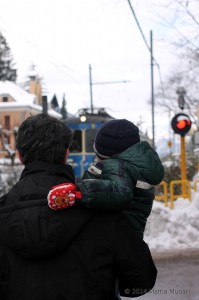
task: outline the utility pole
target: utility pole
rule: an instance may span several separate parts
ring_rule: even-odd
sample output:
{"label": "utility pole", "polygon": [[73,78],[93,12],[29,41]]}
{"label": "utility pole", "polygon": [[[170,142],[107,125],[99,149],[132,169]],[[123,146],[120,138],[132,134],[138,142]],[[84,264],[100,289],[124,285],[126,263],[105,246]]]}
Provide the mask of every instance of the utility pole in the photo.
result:
{"label": "utility pole", "polygon": [[150,50],[151,66],[151,100],[152,116],[152,145],[155,149],[155,124],[154,107],[154,82],[153,65],[154,67],[153,60],[154,62],[153,53],[153,34],[151,30],[150,33]]}
{"label": "utility pole", "polygon": [[93,95],[92,86],[95,85],[113,84],[120,83],[125,83],[132,82],[128,80],[118,81],[102,82],[94,82],[93,84],[92,79],[92,68],[90,63],[89,65],[89,78],[90,94],[90,102],[91,114],[93,114]]}
{"label": "utility pole", "polygon": [[92,85],[93,85],[92,80],[92,71],[91,64],[89,64],[89,78],[90,92],[90,102],[91,114],[93,114],[93,100]]}

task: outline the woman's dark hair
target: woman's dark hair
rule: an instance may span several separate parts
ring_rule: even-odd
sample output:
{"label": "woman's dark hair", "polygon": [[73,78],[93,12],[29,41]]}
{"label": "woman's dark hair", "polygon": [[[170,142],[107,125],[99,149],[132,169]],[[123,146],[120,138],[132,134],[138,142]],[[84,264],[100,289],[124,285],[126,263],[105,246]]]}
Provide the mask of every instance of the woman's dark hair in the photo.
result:
{"label": "woman's dark hair", "polygon": [[38,115],[28,117],[20,126],[17,135],[16,143],[16,147],[21,155],[23,159],[23,163],[26,164],[35,161],[40,161],[59,164],[63,164],[67,148],[69,148],[72,142],[72,130],[66,126],[63,122],[57,119],[46,114],[36,114]]}

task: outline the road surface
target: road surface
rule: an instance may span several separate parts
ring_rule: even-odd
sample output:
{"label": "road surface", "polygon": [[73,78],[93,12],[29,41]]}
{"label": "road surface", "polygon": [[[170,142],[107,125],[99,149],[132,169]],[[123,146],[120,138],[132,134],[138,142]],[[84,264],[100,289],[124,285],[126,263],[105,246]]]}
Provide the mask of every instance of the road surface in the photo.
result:
{"label": "road surface", "polygon": [[[153,254],[154,260],[156,264],[158,270],[158,274],[156,283],[154,287],[151,292],[141,297],[131,299],[150,300],[199,300],[199,249],[187,252],[177,251],[175,253],[171,253]],[[126,300],[130,298],[128,298],[124,297],[121,299]]]}

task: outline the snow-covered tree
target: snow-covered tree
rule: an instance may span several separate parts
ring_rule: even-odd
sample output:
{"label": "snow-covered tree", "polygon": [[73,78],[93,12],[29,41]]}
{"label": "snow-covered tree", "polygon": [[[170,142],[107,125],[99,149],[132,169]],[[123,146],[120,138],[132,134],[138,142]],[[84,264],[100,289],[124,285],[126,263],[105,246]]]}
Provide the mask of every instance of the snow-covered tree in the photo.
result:
{"label": "snow-covered tree", "polygon": [[185,104],[184,110],[192,117],[192,121],[199,127],[198,121],[195,114],[196,111],[199,106],[199,63],[198,65],[199,57],[199,42],[198,38],[199,26],[199,4],[197,0],[188,1],[180,0],[172,1],[168,0],[158,6],[159,10],[161,7],[161,18],[160,25],[164,26],[170,29],[172,40],[167,39],[168,47],[172,47],[176,54],[176,63],[171,70],[169,76],[164,79],[163,86],[160,86],[156,91],[156,104],[165,107],[165,111],[172,111],[175,113],[179,110],[178,103],[178,96],[177,91],[179,87],[183,87],[186,92],[184,96]]}
{"label": "snow-covered tree", "polygon": [[10,47],[9,47],[5,38],[0,31],[0,81],[6,81],[4,80],[14,81],[15,83],[17,76],[17,71],[14,67],[13,59],[11,53]]}

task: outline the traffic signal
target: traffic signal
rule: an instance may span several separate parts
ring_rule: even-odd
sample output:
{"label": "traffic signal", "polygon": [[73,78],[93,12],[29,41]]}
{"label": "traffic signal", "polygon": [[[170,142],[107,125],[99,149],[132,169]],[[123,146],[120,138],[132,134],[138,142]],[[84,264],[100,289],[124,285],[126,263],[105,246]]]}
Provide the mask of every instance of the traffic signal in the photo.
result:
{"label": "traffic signal", "polygon": [[176,134],[181,134],[179,135],[184,136],[190,130],[192,122],[191,121],[188,115],[187,115],[183,113],[179,113],[175,115],[172,120],[171,123],[172,128]]}

